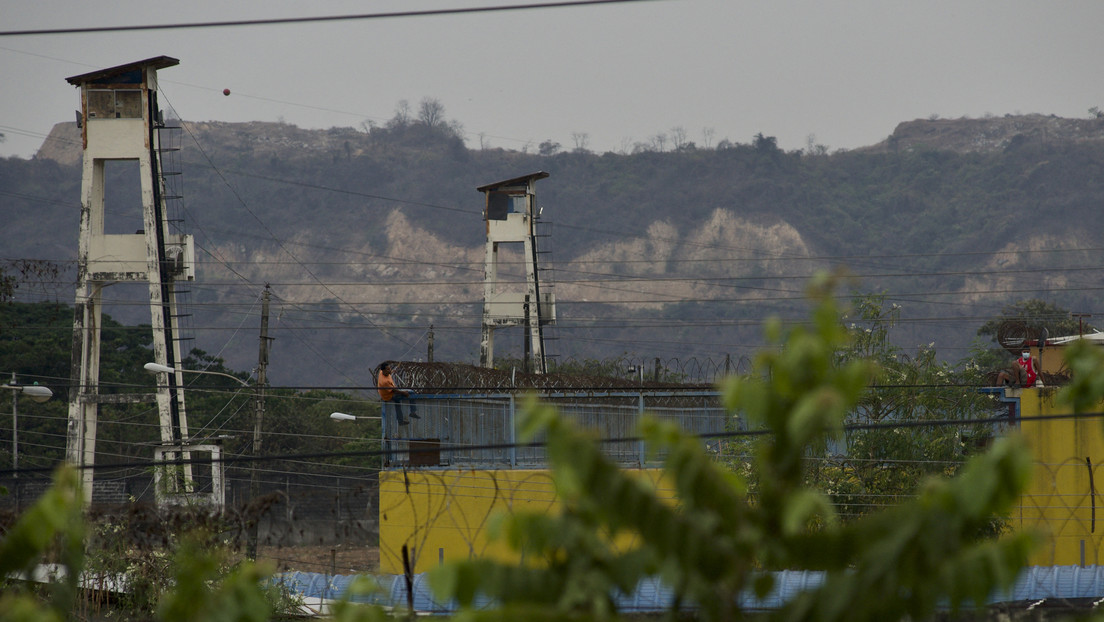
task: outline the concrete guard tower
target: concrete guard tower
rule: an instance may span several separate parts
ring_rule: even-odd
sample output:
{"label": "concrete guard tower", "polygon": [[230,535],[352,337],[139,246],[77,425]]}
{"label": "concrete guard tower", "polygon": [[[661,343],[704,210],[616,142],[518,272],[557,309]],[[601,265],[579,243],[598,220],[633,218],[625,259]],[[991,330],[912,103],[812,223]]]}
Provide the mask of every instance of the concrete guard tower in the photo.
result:
{"label": "concrete guard tower", "polygon": [[[76,294],[67,436],[67,461],[85,467],[95,463],[96,430],[100,404],[157,401],[162,448],[176,448],[163,458],[187,457],[188,433],[181,372],[160,374],[156,395],[100,394],[101,302],[104,287],[119,283],[147,282],[155,362],[181,370],[175,283],[194,280],[194,250],[192,236],[170,233],[165,206],[165,186],[161,168],[159,128],[163,127],[157,102],[157,70],[178,65],[178,59],[162,56],[67,78],[69,83],[81,89],[81,108],[77,115],[83,141],[83,167]],[[131,234],[105,234],[105,164],[110,161],[136,161],[139,173],[143,229]],[[191,467],[184,467],[178,477],[168,478],[168,492],[185,492],[191,479]],[[92,503],[93,469],[84,469],[82,474],[85,503]],[[121,206],[127,212],[140,206]]]}
{"label": "concrete guard tower", "polygon": [[[482,186],[476,189],[485,194],[484,218],[486,226],[485,273],[480,354],[482,367],[491,368],[494,364],[494,334],[497,327],[521,325],[526,327],[525,341],[526,345],[525,362],[528,367],[527,372],[541,374],[547,372],[543,332],[543,326],[555,322],[555,302],[552,292],[542,292],[537,264],[537,250],[535,226],[539,213],[536,202],[535,184],[537,180],[549,177],[549,173],[543,171]],[[499,272],[499,246],[507,243],[522,244],[525,281],[502,281]]]}

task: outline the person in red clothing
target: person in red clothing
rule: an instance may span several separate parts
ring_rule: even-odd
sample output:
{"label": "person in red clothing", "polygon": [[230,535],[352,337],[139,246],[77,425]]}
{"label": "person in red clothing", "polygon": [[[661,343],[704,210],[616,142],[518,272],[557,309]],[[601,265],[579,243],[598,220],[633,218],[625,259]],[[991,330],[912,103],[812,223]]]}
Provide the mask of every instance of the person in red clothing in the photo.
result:
{"label": "person in red clothing", "polygon": [[1020,358],[1016,360],[1005,370],[1001,371],[998,375],[998,384],[1010,387],[1025,387],[1042,386],[1041,383],[1037,383],[1039,379],[1039,371],[1036,361],[1031,356],[1029,351],[1024,350]]}
{"label": "person in red clothing", "polygon": [[[396,419],[399,425],[406,425],[410,422],[404,418],[401,401],[409,402],[410,418],[419,419],[416,405],[411,398],[411,391],[396,387],[390,362],[386,361],[379,366],[379,373],[377,379],[377,387],[382,403],[381,410],[389,403],[393,403],[396,414]],[[381,415],[386,416],[385,411]]]}
{"label": "person in red clothing", "polygon": [[1024,377],[1022,385],[1028,387],[1035,386],[1038,375],[1038,368],[1035,360],[1031,358],[1030,351],[1024,350],[1020,358],[1016,361],[1020,368],[1024,370]]}

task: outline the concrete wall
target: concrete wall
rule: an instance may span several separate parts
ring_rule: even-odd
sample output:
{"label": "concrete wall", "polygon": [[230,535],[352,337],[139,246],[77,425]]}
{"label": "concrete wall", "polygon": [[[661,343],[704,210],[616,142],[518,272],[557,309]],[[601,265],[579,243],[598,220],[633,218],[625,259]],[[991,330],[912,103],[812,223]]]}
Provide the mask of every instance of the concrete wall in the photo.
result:
{"label": "concrete wall", "polygon": [[1030,487],[1023,497],[1015,519],[1019,528],[1039,530],[1045,540],[1030,561],[1034,565],[1091,565],[1104,563],[1104,498],[1099,493],[1104,487],[1104,473],[1099,466],[1104,460],[1104,424],[1098,417],[1038,419],[1031,418],[1069,414],[1068,408],[1060,408],[1055,402],[1056,388],[1030,388],[1009,391],[1020,396],[1021,430],[1033,453],[1034,468]]}
{"label": "concrete wall", "polygon": [[[387,470],[380,474],[379,540],[381,573],[403,574],[402,547],[406,545],[413,573],[425,572],[445,561],[481,556],[503,559],[518,559],[505,544],[488,540],[487,529],[496,514],[523,511],[548,512],[557,505],[555,487],[549,470]],[[657,487],[661,472],[657,469],[629,470],[640,476],[663,494],[671,496],[670,488],[665,493]]]}

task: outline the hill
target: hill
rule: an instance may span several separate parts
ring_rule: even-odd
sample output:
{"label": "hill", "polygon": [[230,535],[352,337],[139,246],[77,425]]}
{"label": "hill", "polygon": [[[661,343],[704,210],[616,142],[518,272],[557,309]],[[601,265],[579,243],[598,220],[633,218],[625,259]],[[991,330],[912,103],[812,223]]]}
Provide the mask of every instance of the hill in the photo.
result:
{"label": "hill", "polygon": [[1053,115],[1032,114],[1028,115],[1009,115],[979,119],[939,119],[917,120],[900,123],[886,140],[876,145],[859,150],[866,152],[895,152],[912,149],[930,149],[960,153],[997,152],[1030,144],[1044,146],[1099,141],[1104,140],[1104,118],[1076,119],[1061,118]]}
{"label": "hill", "polygon": [[[803,280],[816,269],[845,266],[858,276],[857,291],[884,292],[904,309],[895,337],[907,347],[934,342],[943,357],[965,357],[975,329],[1011,300],[1040,297],[1077,311],[1094,309],[1099,252],[1093,236],[1104,191],[1104,121],[1030,115],[987,119],[919,120],[900,124],[884,143],[847,152],[783,152],[761,134],[746,145],[724,141],[715,148],[599,154],[542,146],[538,153],[468,148],[450,127],[397,121],[365,131],[345,127],[315,132],[280,123],[182,123],[174,164],[184,173],[182,218],[201,246],[202,266],[193,294],[196,347],[226,357],[232,367],[249,368],[256,357],[255,316],[260,289],[269,282],[279,302],[279,323],[270,376],[276,384],[363,386],[365,369],[384,358],[424,359],[429,326],[434,325],[436,358],[470,362],[477,359],[483,252],[480,185],[541,169],[552,175],[538,185],[542,217],[542,261],[560,304],[549,350],[565,358],[603,358],[627,353],[646,360],[737,360],[760,341],[758,324],[770,313],[797,318]],[[74,257],[80,182],[79,141],[74,124],[59,124],[33,160],[0,160],[0,182],[7,221],[21,223],[0,233],[5,256],[69,261]],[[133,173],[120,165],[109,200],[125,214]],[[144,321],[140,304],[111,312],[118,319]],[[31,215],[60,225],[41,232],[26,225]],[[521,354],[516,337],[506,336],[500,353]],[[71,303],[71,288],[61,285],[53,295]],[[119,231],[133,225],[120,216]]]}

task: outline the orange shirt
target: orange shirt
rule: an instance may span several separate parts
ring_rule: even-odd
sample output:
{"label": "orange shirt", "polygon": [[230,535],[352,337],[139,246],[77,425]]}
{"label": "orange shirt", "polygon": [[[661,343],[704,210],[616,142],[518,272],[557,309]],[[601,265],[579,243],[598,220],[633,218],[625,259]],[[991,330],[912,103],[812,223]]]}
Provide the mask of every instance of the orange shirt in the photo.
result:
{"label": "orange shirt", "polygon": [[394,395],[395,384],[394,383],[391,374],[385,374],[381,371],[378,376],[377,383],[379,395],[383,401],[391,401]]}

